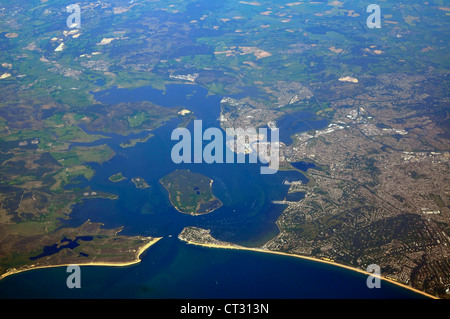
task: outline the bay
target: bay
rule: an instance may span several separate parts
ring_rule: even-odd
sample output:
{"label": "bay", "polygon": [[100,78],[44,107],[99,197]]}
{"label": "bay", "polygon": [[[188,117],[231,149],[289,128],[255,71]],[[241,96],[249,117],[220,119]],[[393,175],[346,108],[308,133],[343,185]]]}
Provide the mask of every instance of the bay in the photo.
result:
{"label": "bay", "polygon": [[[171,149],[176,142],[171,140],[170,135],[180,122],[178,118],[151,132],[154,136],[147,141],[125,149],[119,147],[125,138],[114,134],[108,134],[109,138],[102,140],[116,152],[117,156],[102,165],[91,164],[96,173],[91,181],[80,181],[79,187],[88,186],[92,189],[119,195],[117,200],[99,199],[87,200],[74,206],[71,219],[65,222],[65,227],[76,227],[88,220],[103,223],[105,228],[124,226],[123,235],[164,237],[141,256],[142,263],[127,267],[82,266],[82,289],[68,289],[66,285],[67,274],[64,267],[41,269],[20,273],[6,278],[0,282],[0,298],[417,298],[422,296],[408,290],[383,281],[382,289],[369,289],[366,285],[366,276],[343,268],[291,257],[247,251],[216,249],[188,245],[178,240],[177,236],[185,226],[193,226],[210,229],[212,235],[218,239],[252,247],[259,246],[277,235],[279,231],[275,223],[286,206],[275,204],[271,201],[281,201],[287,196],[288,186],[283,182],[295,180],[308,181],[304,175],[296,171],[282,171],[272,175],[260,175],[260,164],[174,164],[170,158]],[[209,127],[220,127],[220,96],[210,95],[204,88],[194,85],[170,85],[163,91],[147,87],[135,89],[110,89],[93,94],[97,100],[106,104],[126,102],[150,101],[164,107],[182,107],[193,111],[196,118],[203,120],[203,130]],[[192,216],[179,213],[171,205],[166,191],[158,181],[176,169],[188,169],[213,179],[213,194],[222,201],[223,206],[208,215]],[[151,186],[146,189],[137,189],[131,181],[132,177],[142,177]],[[108,177],[120,171],[127,179],[117,183],[110,182]],[[289,123],[289,136],[301,127]],[[187,126],[192,131],[193,122]]]}

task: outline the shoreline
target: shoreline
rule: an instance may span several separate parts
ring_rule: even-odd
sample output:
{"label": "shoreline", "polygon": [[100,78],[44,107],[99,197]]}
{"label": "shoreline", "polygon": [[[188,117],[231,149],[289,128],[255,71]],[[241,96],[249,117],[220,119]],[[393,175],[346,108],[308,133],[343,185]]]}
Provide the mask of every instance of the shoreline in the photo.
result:
{"label": "shoreline", "polygon": [[133,261],[125,262],[101,262],[79,263],[81,264],[71,263],[54,265],[34,266],[36,267],[29,266],[23,269],[15,269],[8,271],[0,276],[0,281],[5,278],[12,275],[32,270],[41,269],[61,267],[66,267],[71,265],[86,266],[99,266],[120,267],[124,267],[133,265],[137,264],[141,262],[140,256],[149,248],[164,237],[154,237],[151,241],[144,245],[140,247],[136,252],[135,258]]}
{"label": "shoreline", "polygon": [[[389,278],[381,276],[376,276],[363,270],[331,261],[318,258],[276,251],[260,248],[255,248],[242,246],[231,244],[227,245],[223,244],[210,244],[200,243],[182,239],[179,239],[187,244],[201,247],[217,249],[225,249],[249,251],[272,254],[296,258],[322,263],[354,271],[366,275],[372,275],[378,278],[432,299],[441,299],[417,289]],[[25,269],[14,269],[0,275],[0,281],[5,278],[12,275],[28,271],[39,269],[62,267],[66,267],[71,265],[86,266],[93,266],[124,267],[134,265],[141,262],[140,256],[149,248],[164,237],[156,237],[149,242],[138,249],[136,253],[134,261],[122,262],[98,262],[82,263],[78,264],[74,263],[70,263],[54,265],[49,265],[24,268]]]}
{"label": "shoreline", "polygon": [[[272,251],[267,249],[259,248],[254,248],[241,246],[230,244],[231,245],[208,244],[199,243],[186,240],[180,239],[181,240],[188,244],[210,248],[223,249],[227,249],[242,250],[273,254],[291,257],[323,263],[343,268],[357,272],[366,275],[374,275],[363,270],[331,261],[313,257],[299,255],[276,251]],[[389,278],[381,276],[373,276],[383,280],[391,283],[414,292],[432,299],[441,299],[422,291],[417,289]]]}

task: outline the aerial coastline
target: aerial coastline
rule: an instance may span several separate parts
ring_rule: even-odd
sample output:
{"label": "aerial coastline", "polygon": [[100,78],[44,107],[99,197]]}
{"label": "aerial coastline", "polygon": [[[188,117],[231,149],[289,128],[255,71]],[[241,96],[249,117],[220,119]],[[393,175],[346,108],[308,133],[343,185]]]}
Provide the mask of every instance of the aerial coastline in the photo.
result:
{"label": "aerial coastline", "polygon": [[[357,0],[278,4],[274,1],[240,3],[188,0],[170,4],[159,1],[72,4],[73,14],[62,0],[47,1],[4,1],[0,6],[0,20],[3,54],[0,67],[0,298],[71,298],[75,295],[84,298],[145,298],[210,297],[341,298],[394,298],[450,299],[450,123],[448,113],[448,47],[450,6],[439,0],[427,2],[389,1],[369,6]],[[101,275],[80,291],[66,289],[64,272],[71,265],[117,268],[82,267],[83,277]],[[265,174],[253,164],[264,164],[264,156],[277,157],[277,174]],[[371,276],[383,281],[382,289],[368,289]],[[237,155],[240,143],[245,146],[244,161]],[[234,129],[235,137],[223,138],[226,129]],[[51,268],[2,279],[17,273],[44,268]],[[371,273],[369,265],[377,265],[382,272]],[[223,155],[234,155],[231,162]]]}
{"label": "aerial coastline", "polygon": [[[412,291],[432,299],[441,299],[437,297],[399,282],[393,279],[369,273],[363,270],[342,264],[336,262],[331,260],[317,258],[313,257],[270,250],[266,248],[256,247],[247,247],[225,242],[211,243],[204,243],[188,239],[185,234],[187,230],[191,230],[196,228],[185,227],[178,237],[178,239],[187,243],[187,244],[199,246],[208,248],[225,249],[241,250],[280,255],[284,256],[293,257],[316,262],[319,262],[339,267],[357,272],[366,275],[371,275],[380,279],[391,283],[401,287]],[[209,231],[203,230],[207,232],[209,235]]]}

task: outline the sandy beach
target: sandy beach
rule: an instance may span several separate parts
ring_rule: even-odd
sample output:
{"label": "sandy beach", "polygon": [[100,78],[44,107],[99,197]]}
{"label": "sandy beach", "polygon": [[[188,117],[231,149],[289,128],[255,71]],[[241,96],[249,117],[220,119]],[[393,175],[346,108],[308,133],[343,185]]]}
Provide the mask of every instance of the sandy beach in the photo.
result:
{"label": "sandy beach", "polygon": [[380,279],[410,290],[429,298],[436,299],[440,299],[436,297],[411,287],[392,279],[381,276],[377,276],[360,269],[340,264],[329,260],[325,260],[317,258],[287,253],[268,250],[269,249],[254,248],[246,247],[232,244],[228,245],[209,244],[205,244],[199,243],[183,240],[188,244],[210,248],[225,249],[244,250],[257,252],[274,254],[298,258],[332,265],[354,271],[366,275],[371,275]]}

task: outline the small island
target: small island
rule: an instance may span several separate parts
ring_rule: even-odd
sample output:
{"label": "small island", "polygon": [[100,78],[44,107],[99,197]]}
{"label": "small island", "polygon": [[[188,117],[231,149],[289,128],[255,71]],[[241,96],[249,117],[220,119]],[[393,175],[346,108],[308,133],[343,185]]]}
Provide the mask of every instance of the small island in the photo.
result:
{"label": "small island", "polygon": [[126,177],[123,176],[121,172],[117,173],[109,177],[109,179],[110,181],[115,183],[118,182],[125,180],[126,180]]}
{"label": "small island", "polygon": [[132,182],[135,184],[136,188],[141,189],[145,189],[150,187],[144,179],[140,177],[134,177],[136,178],[132,178]]}
{"label": "small island", "polygon": [[201,215],[210,213],[222,206],[222,202],[213,195],[212,190],[212,185],[213,181],[207,177],[200,174],[191,172],[187,170],[177,170],[162,178],[160,182],[169,193],[169,199],[172,204],[179,212],[192,215]]}

